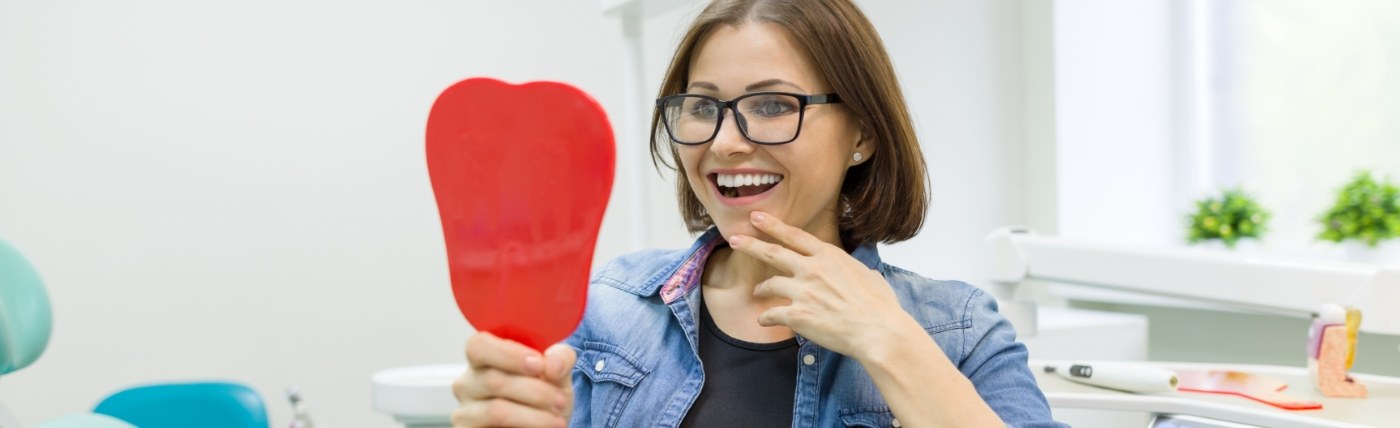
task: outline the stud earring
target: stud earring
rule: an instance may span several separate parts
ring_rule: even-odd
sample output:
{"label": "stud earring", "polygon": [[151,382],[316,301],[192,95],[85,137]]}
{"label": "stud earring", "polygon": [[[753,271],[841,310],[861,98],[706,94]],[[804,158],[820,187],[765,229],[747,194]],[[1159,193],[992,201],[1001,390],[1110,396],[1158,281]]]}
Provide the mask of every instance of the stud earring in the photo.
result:
{"label": "stud earring", "polygon": [[853,158],[855,162],[861,162],[863,158],[862,154],[858,152],[857,152],[853,154]]}

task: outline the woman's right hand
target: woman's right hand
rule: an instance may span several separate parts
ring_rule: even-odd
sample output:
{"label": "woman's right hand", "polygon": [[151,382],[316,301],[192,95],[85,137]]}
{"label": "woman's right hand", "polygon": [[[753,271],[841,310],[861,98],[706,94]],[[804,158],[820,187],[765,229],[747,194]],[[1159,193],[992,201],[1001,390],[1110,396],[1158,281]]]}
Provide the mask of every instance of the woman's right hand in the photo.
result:
{"label": "woman's right hand", "polygon": [[452,415],[452,427],[566,427],[573,409],[572,368],[577,357],[573,348],[562,343],[551,346],[544,354],[514,341],[500,338],[486,332],[478,332],[467,340],[466,354],[469,365],[467,372],[453,382],[453,391],[460,404]]}

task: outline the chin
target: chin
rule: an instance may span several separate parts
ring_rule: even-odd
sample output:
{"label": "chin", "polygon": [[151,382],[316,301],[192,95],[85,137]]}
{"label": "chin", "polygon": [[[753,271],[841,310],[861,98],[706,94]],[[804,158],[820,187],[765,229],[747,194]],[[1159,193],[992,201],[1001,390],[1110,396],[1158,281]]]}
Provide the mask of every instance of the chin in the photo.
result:
{"label": "chin", "polygon": [[712,216],[715,225],[718,229],[722,237],[726,239],[735,235],[758,236],[759,232],[752,224],[749,220],[748,211],[741,213],[735,213],[727,215],[722,218]]}

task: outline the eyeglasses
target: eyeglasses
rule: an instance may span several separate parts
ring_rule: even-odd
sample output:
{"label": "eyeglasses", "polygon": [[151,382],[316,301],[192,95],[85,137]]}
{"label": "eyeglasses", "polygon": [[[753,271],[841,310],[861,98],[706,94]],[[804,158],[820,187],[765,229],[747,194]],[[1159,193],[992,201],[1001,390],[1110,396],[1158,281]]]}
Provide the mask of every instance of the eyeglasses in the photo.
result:
{"label": "eyeglasses", "polygon": [[668,135],[676,143],[686,145],[697,145],[711,142],[717,135],[724,119],[723,110],[727,108],[732,111],[740,132],[746,139],[757,144],[774,145],[790,143],[799,135],[806,107],[815,104],[841,103],[840,98],[835,94],[806,95],[780,92],[754,92],[726,101],[705,95],[681,94],[658,98],[657,104]]}

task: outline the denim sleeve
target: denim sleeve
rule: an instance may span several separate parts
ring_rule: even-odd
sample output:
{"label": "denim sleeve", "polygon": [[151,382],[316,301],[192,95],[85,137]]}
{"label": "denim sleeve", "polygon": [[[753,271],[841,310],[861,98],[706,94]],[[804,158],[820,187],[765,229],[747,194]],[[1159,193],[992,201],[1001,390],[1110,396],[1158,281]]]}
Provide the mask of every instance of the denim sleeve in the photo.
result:
{"label": "denim sleeve", "polygon": [[1015,332],[1012,326],[997,310],[997,304],[993,298],[980,290],[975,290],[967,302],[967,312],[972,321],[970,328],[965,329],[963,356],[959,369],[971,380],[982,399],[995,411],[1007,426],[1020,428],[1063,427],[1069,426],[1052,420],[1049,406],[1028,365],[1028,351],[1022,343],[1016,341]]}

